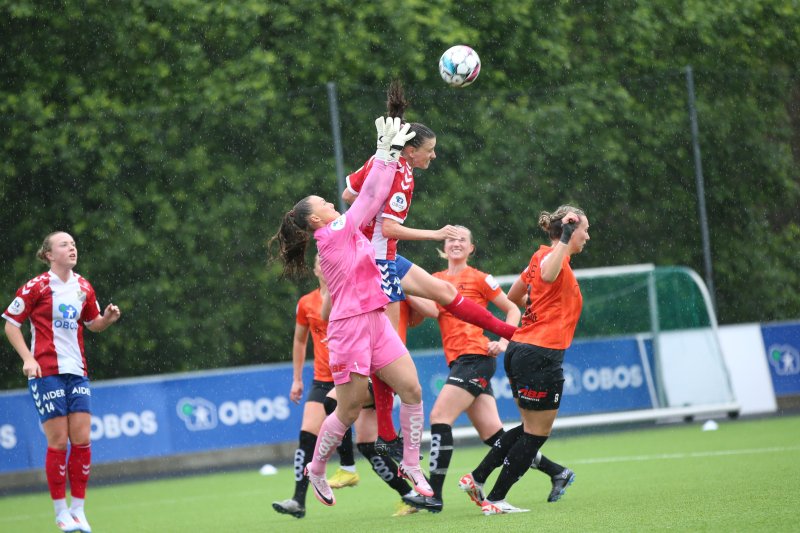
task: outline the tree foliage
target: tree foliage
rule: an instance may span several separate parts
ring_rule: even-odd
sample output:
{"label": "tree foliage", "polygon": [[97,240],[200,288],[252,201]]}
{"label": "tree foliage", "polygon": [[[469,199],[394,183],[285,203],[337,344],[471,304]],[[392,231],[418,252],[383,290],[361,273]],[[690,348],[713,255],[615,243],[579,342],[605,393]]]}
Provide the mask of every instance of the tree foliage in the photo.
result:
{"label": "tree foliage", "polygon": [[[703,269],[684,67],[693,66],[719,319],[728,323],[796,318],[800,313],[800,211],[800,90],[796,57],[800,54],[800,11],[796,2],[775,0],[628,2],[515,2],[406,0],[401,9],[341,0],[213,3],[198,0],[58,3],[0,1],[0,133],[0,205],[5,216],[2,292],[10,302],[15,288],[44,269],[32,259],[42,237],[56,228],[72,232],[82,253],[77,270],[91,280],[104,304],[112,299],[124,310],[121,322],[102,336],[86,335],[93,378],[103,378],[290,360],[294,302],[314,284],[281,280],[279,266],[267,262],[265,242],[276,229],[282,213],[311,192],[335,200],[337,191],[326,82],[336,83],[347,171],[357,168],[373,151],[372,120],[384,111],[384,94],[390,78],[402,78],[413,104],[406,116],[437,131],[437,162],[419,175],[410,226],[432,228],[456,222],[472,228],[479,251],[475,265],[497,274],[519,272],[544,236],[535,228],[538,213],[568,202],[582,206],[590,217],[593,240],[574,264],[584,267],[650,262]],[[475,85],[459,91],[443,86],[436,69],[439,53],[455,43],[470,43],[482,57],[483,71]],[[441,269],[432,243],[403,243],[404,254],[430,270]],[[9,346],[0,383],[20,386],[18,360]]]}

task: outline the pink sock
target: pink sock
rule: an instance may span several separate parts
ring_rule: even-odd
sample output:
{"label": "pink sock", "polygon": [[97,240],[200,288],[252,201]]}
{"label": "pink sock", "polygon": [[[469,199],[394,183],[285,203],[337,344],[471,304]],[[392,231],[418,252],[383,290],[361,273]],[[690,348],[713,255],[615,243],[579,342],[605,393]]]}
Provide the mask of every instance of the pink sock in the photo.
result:
{"label": "pink sock", "polygon": [[424,427],[424,415],[422,401],[421,403],[412,405],[401,403],[400,410],[400,421],[402,430],[404,447],[403,454],[403,465],[411,467],[418,466],[420,461],[419,457],[419,453],[422,435]]}
{"label": "pink sock", "polygon": [[324,475],[327,462],[335,450],[340,445],[347,428],[338,418],[335,411],[329,415],[324,421],[320,429],[315,448],[312,460],[308,465],[308,470],[315,475],[320,476]]}

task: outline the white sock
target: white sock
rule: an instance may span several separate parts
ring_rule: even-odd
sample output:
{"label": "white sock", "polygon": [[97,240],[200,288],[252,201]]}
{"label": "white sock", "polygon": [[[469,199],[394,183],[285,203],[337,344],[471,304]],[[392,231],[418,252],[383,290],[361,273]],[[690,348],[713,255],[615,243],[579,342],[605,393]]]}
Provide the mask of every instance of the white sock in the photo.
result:
{"label": "white sock", "polygon": [[83,508],[84,506],[85,499],[81,498],[72,497],[71,502],[70,509],[76,509]]}
{"label": "white sock", "polygon": [[67,499],[57,499],[53,501],[55,513],[57,515],[62,511],[67,509],[66,500]]}
{"label": "white sock", "polygon": [[356,472],[356,468],[355,465],[343,466],[345,465],[340,465],[340,469],[349,472],[354,473]]}

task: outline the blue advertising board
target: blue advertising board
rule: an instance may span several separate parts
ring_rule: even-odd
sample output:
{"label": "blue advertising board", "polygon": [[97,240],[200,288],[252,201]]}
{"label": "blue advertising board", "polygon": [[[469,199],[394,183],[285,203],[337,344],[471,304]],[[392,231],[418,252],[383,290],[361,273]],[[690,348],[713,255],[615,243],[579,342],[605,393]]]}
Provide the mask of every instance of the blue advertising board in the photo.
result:
{"label": "blue advertising board", "polygon": [[761,329],[768,364],[776,397],[800,395],[800,323],[763,325]]}
{"label": "blue advertising board", "polygon": [[[612,339],[575,342],[566,352],[564,365],[565,383],[559,415],[566,416],[653,408],[658,406],[652,371],[652,342],[633,337]],[[442,350],[414,355],[422,388],[426,415],[426,423],[429,428],[428,415],[448,375],[448,370]],[[519,412],[514,401],[503,366],[504,354],[500,354],[497,359],[497,369],[492,381],[492,387],[497,400],[499,415],[504,422],[519,420]],[[455,425],[470,425],[467,415],[460,415]],[[395,407],[400,405],[396,400]]]}
{"label": "blue advertising board", "polygon": [[[186,374],[92,383],[92,423],[91,432],[93,463],[102,463],[266,444],[292,442],[297,440],[304,406],[288,401],[293,372],[290,364],[279,364]],[[651,369],[652,351],[649,341],[631,337],[575,343],[565,355],[565,384],[561,415],[571,415],[652,408],[656,405]],[[0,394],[0,473],[43,467],[47,445],[27,389]],[[448,375],[443,352],[415,355],[427,416]],[[492,383],[501,417],[505,421],[519,420],[519,415],[504,373],[502,353]],[[310,390],[313,370],[310,361],[304,371],[305,391]],[[462,414],[455,425],[469,425],[468,419]]]}

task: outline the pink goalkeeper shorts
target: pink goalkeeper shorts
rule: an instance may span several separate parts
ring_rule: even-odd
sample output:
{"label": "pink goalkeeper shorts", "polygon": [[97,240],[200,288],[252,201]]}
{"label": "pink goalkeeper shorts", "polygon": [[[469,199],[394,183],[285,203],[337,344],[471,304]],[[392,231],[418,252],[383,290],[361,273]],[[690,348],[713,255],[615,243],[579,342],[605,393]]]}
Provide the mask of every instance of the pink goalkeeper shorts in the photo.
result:
{"label": "pink goalkeeper shorts", "polygon": [[351,371],[367,377],[409,352],[381,308],[370,312],[342,319],[330,321],[327,332],[330,357],[329,362],[335,385],[349,382]]}

